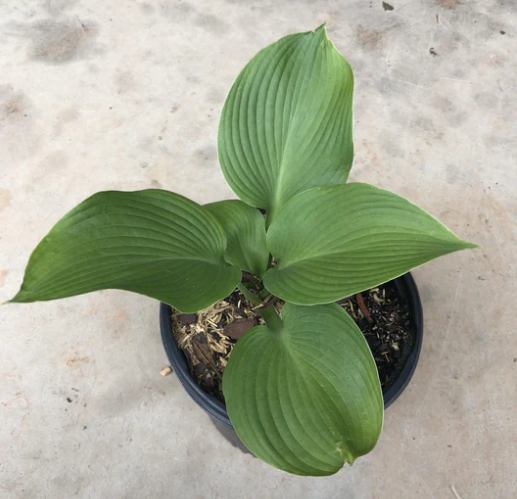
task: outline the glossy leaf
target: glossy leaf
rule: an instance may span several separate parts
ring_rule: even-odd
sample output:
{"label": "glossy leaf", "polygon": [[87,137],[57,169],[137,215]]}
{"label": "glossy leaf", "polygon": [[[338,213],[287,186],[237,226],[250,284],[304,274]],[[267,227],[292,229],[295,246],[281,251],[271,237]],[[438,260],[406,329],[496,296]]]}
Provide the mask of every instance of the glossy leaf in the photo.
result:
{"label": "glossy leaf", "polygon": [[266,326],[258,326],[249,331],[237,342],[224,373],[223,388],[228,414],[238,436],[255,455],[277,468],[294,474],[320,476],[336,473],[346,461],[351,464],[359,456],[366,454],[375,446],[381,431],[383,420],[383,399],[376,366],[366,340],[349,315],[336,304],[312,307],[303,307],[287,303],[282,309],[283,323],[281,330],[275,334]]}
{"label": "glossy leaf", "polygon": [[269,230],[267,237],[268,248],[278,262],[275,268],[268,270],[264,278],[265,285],[271,293],[285,300],[304,305],[328,303],[370,288],[402,275],[411,269],[442,255],[476,246],[458,238],[435,218],[400,196],[367,184],[352,183],[343,185],[312,189],[297,196],[281,211]]}
{"label": "glossy leaf", "polygon": [[225,234],[219,222],[203,207],[179,195],[161,190],[146,190],[137,192],[102,192],[90,197],[62,218],[36,248],[29,261],[21,289],[11,302],[29,302],[57,299],[103,289],[120,289],[135,292],[158,299],[184,312],[193,312],[205,308],[231,293],[240,281],[240,269],[225,262],[223,257],[226,246]]}
{"label": "glossy leaf", "polygon": [[269,258],[266,242],[265,219],[258,209],[253,208],[238,200],[230,200],[204,205],[219,221],[225,230],[227,240],[227,245],[225,258],[229,262],[240,267],[241,269],[261,277],[266,270]]}
{"label": "glossy leaf", "polygon": [[230,186],[243,201],[252,206],[267,209],[268,220],[272,220],[277,211],[295,194],[313,187],[346,182],[353,158],[352,115],[353,74],[349,65],[327,37],[324,25],[314,31],[289,35],[259,52],[240,73],[227,98],[221,116],[218,139],[219,158],[223,172]]}

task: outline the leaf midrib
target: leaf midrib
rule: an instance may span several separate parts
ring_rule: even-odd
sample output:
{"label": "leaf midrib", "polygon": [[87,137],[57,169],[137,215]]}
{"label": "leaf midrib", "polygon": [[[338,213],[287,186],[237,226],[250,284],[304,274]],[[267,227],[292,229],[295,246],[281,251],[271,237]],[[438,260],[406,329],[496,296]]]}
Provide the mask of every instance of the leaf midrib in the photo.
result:
{"label": "leaf midrib", "polygon": [[[350,253],[363,250],[369,246],[367,245],[354,247],[353,249],[338,250],[329,252],[323,252],[310,257],[302,256],[297,259],[290,260],[289,263],[284,265],[281,258],[277,259],[277,264],[274,268],[268,270],[274,270],[281,271],[301,262],[307,262],[311,260],[315,260],[340,255],[345,256]],[[425,235],[437,242],[441,242],[442,248],[445,243],[449,243],[452,248],[458,246],[452,241],[448,241],[434,236],[430,236],[422,231],[415,231],[417,232],[406,233],[402,233],[403,234],[416,235]],[[383,234],[400,234],[400,232],[383,232]],[[372,235],[370,234],[362,237],[369,237]],[[345,244],[349,243],[351,241],[347,241]],[[428,244],[432,244],[430,240]],[[393,240],[389,241],[393,243]],[[410,240],[405,242],[411,242]]]}

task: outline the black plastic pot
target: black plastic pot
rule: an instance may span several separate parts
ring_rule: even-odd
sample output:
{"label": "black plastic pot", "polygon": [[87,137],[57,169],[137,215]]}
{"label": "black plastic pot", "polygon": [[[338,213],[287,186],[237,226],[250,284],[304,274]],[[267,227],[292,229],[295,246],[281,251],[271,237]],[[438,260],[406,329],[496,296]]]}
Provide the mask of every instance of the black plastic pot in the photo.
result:
{"label": "black plastic pot", "polygon": [[[171,317],[171,307],[162,303],[160,307],[160,321],[162,341],[171,366],[184,388],[194,401],[211,416],[228,427],[232,428],[224,403],[201,389],[191,376],[185,356],[178,347],[173,335]],[[421,303],[417,287],[411,274],[407,273],[393,281],[402,297],[408,306],[411,332],[414,337],[413,347],[400,374],[394,382],[383,394],[385,408],[389,407],[400,395],[408,384],[416,368],[421,348],[423,336],[423,315]]]}

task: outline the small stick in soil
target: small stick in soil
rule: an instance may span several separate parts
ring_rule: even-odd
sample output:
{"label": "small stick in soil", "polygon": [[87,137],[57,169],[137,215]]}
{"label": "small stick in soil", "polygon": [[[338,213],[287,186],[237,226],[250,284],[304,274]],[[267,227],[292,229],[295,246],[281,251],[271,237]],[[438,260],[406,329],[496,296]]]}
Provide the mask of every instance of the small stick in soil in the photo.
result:
{"label": "small stick in soil", "polygon": [[370,323],[374,322],[373,321],[369,313],[364,301],[361,293],[358,293],[354,296],[356,296],[357,303],[363,315],[367,320]]}
{"label": "small stick in soil", "polygon": [[260,304],[252,308],[252,311],[255,311],[266,308],[273,300],[275,298],[273,295],[269,294]]}

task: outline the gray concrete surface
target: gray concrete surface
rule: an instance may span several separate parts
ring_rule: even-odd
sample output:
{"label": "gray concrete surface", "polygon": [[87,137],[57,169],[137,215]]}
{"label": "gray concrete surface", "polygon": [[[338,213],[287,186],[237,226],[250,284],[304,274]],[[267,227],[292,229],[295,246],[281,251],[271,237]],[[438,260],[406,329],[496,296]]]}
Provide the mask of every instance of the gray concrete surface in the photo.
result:
{"label": "gray concrete surface", "polygon": [[158,332],[158,303],[136,295],[112,291],[45,304],[0,307],[0,498],[307,498],[328,499],[411,498],[517,498],[517,408],[516,255],[517,133],[516,1],[512,0],[388,0],[394,10],[385,10],[381,1],[199,1],[1,0],[0,11],[0,300],[9,299],[18,288],[30,251],[61,215],[95,191],[110,189],[136,190],[153,186],[171,189],[203,203],[234,197],[218,167],[215,147],[218,118],[227,90],[243,65],[257,50],[285,34],[314,28],[326,19],[331,38],[353,66],[356,75],[355,116],[356,159],[352,178],[389,188],[417,202],[465,238],[483,245],[483,249],[448,256],[415,271],[426,314],[425,340],[420,363],[408,390],[386,414],[384,433],[375,451],[329,479],[301,478],[282,473],[231,446],[184,392],[174,377],[160,377],[159,370],[167,364]]}

